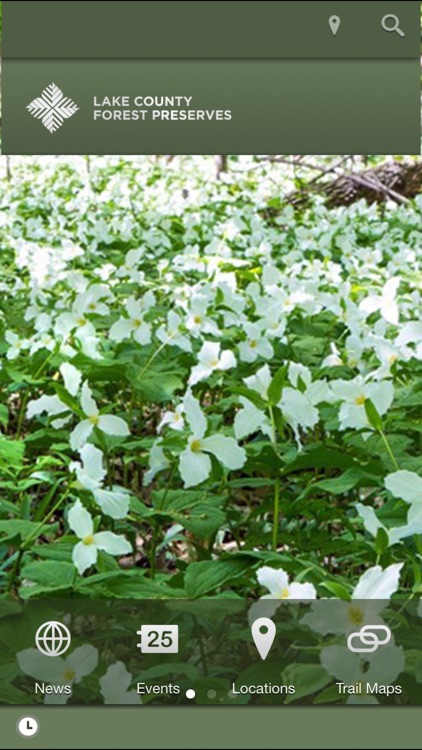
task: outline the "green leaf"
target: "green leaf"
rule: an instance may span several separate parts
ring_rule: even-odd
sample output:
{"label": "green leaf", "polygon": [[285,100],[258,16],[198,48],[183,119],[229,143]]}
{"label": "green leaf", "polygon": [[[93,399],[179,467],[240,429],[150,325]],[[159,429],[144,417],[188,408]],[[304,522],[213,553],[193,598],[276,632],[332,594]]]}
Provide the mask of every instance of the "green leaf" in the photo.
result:
{"label": "green leaf", "polygon": [[381,417],[372,401],[369,399],[365,399],[364,406],[367,418],[371,426],[376,430],[380,432],[383,430],[383,423]]}
{"label": "green leaf", "polygon": [[98,598],[135,599],[169,599],[175,597],[183,597],[185,593],[179,589],[173,589],[165,583],[160,581],[154,581],[146,577],[145,572],[136,569],[125,571],[115,571],[94,575],[88,578],[77,579],[76,586],[79,595],[93,599]]}
{"label": "green leaf", "polygon": [[144,402],[152,402],[161,403],[171,401],[176,391],[184,389],[184,383],[180,368],[174,369],[174,363],[169,363],[161,368],[155,363],[144,372],[144,368],[134,365],[130,365],[126,371],[127,378],[132,387],[139,392],[140,396]]}
{"label": "green leaf", "polygon": [[349,469],[340,476],[330,479],[322,480],[313,484],[312,489],[321,489],[332,494],[343,494],[360,485],[369,486],[377,486],[380,484],[381,478],[371,474],[358,467],[354,467]]}
{"label": "green leaf", "polygon": [[257,408],[264,411],[267,407],[266,401],[262,398],[258,392],[248,388],[245,386],[237,385],[230,388],[231,393],[242,396],[246,398]]}
{"label": "green leaf", "polygon": [[[38,584],[45,591],[70,588],[73,586],[76,576],[76,570],[73,564],[69,562],[62,562],[48,560],[44,561],[34,561],[26,563],[22,569],[22,578]],[[22,595],[25,587],[21,589]]]}
{"label": "green leaf", "polygon": [[188,597],[195,598],[202,596],[210,592],[215,593],[218,588],[234,580],[246,572],[248,568],[244,562],[240,560],[213,560],[191,563],[188,567],[185,576],[185,586]]}
{"label": "green leaf", "polygon": [[21,441],[8,439],[0,434],[0,464],[5,471],[12,473],[22,467],[25,447],[24,443]]}
{"label": "green leaf", "polygon": [[319,584],[319,588],[324,588],[334,595],[336,597],[343,600],[350,600],[350,594],[345,586],[337,582],[330,581],[324,582]]}
{"label": "green leaf", "polygon": [[376,535],[375,544],[375,550],[377,555],[381,555],[388,549],[389,545],[389,538],[387,533],[384,528],[379,528]]}
{"label": "green leaf", "polygon": [[274,406],[278,404],[281,398],[282,393],[287,376],[288,370],[288,365],[283,365],[285,366],[280,367],[272,379],[272,380],[268,389],[268,399],[271,405]]}
{"label": "green leaf", "polygon": [[44,525],[40,526],[40,524],[34,522],[18,519],[11,520],[4,520],[0,521],[0,534],[2,533],[6,535],[0,538],[0,544],[3,544],[19,536],[24,543],[26,539],[37,532],[36,536],[34,535],[33,542],[35,542],[36,538],[44,534],[51,534],[58,530],[58,524]]}
{"label": "green leaf", "polygon": [[226,517],[224,512],[218,507],[224,501],[223,497],[214,496],[202,491],[178,490],[161,490],[152,493],[152,501],[156,514],[168,516],[174,522],[179,524],[200,538],[205,539],[212,537],[225,521]]}
{"label": "green leaf", "polygon": [[9,416],[9,412],[7,407],[5,405],[1,404],[0,405],[0,424],[6,427],[8,423]]}
{"label": "green leaf", "polygon": [[323,667],[315,664],[291,664],[284,669],[282,676],[284,684],[290,684],[295,686],[295,693],[292,695],[287,695],[285,701],[286,704],[294,702],[306,696],[310,695],[319,691],[326,687],[332,680]]}

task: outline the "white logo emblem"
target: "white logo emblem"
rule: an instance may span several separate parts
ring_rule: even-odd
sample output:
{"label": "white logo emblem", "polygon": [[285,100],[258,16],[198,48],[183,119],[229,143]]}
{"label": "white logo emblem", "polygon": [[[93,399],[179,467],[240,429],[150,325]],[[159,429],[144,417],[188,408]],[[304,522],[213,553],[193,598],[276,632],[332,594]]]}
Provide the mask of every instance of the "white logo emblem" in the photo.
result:
{"label": "white logo emblem", "polygon": [[40,626],[37,631],[35,637],[36,648],[45,655],[53,657],[58,656],[66,652],[70,645],[71,641],[71,634],[67,627],[58,621],[48,621]]}
{"label": "white logo emblem", "polygon": [[[391,631],[386,625],[366,625],[361,628],[361,631],[353,632],[348,636],[347,645],[349,650],[355,653],[371,653],[377,650],[379,646],[387,644],[391,638]],[[375,631],[380,631],[385,634],[384,638],[380,638]],[[355,640],[357,641],[357,645],[352,645]]]}
{"label": "white logo emblem", "polygon": [[30,114],[41,121],[50,133],[56,132],[62,125],[65,119],[69,118],[78,111],[78,107],[70,98],[64,97],[63,93],[53,82],[45,88],[40,97],[36,98],[26,107]]}

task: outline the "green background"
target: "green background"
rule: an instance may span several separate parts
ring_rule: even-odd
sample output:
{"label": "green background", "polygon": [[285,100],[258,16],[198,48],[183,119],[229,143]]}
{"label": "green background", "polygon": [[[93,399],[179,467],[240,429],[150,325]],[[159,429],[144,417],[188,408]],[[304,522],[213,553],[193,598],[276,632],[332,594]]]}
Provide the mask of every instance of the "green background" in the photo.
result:
{"label": "green background", "polygon": [[[77,747],[100,748],[191,748],[304,748],[321,749],[338,748],[345,749],[368,748],[372,750],[405,748],[409,750],[421,747],[422,708],[350,707],[341,708],[257,708],[146,708],[48,708],[25,711],[25,707],[1,709],[2,746],[16,748],[57,748],[64,750]],[[27,715],[35,717],[40,723],[40,732],[33,738],[19,738],[16,728],[19,719]]]}
{"label": "green background", "polygon": [[[413,0],[405,2],[311,2],[307,1],[281,2],[244,0],[241,4],[234,0],[202,0],[198,2],[158,0],[150,2],[88,2],[84,0],[52,2],[8,2],[3,2],[5,35],[3,46],[3,57],[39,58],[44,57],[102,57],[106,58],[133,57],[171,58],[176,57],[319,57],[358,57],[417,56],[419,51],[419,3]],[[382,16],[389,13],[397,13],[405,37],[385,32],[381,26]],[[333,14],[341,16],[341,23],[337,36],[332,36],[327,20]]]}
{"label": "green background", "polygon": [[[418,60],[249,60],[140,60],[7,60],[3,60],[3,154],[115,154],[292,153],[327,154],[350,153],[420,153],[420,73]],[[106,122],[93,120],[93,95],[100,97],[107,95],[193,95],[191,108],[232,110],[233,120],[196,122],[160,121]],[[80,110],[53,135],[25,109],[52,81],[79,106]]]}

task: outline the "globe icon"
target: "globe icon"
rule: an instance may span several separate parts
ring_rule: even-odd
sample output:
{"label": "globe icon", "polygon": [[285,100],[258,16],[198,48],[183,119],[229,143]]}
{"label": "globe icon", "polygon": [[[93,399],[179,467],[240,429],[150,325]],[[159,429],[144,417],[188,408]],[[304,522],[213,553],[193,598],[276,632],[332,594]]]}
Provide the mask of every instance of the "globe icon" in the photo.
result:
{"label": "globe icon", "polygon": [[71,641],[71,634],[67,627],[58,621],[48,621],[40,626],[37,631],[35,637],[35,641],[37,649],[46,656],[56,657],[66,652],[70,645]]}

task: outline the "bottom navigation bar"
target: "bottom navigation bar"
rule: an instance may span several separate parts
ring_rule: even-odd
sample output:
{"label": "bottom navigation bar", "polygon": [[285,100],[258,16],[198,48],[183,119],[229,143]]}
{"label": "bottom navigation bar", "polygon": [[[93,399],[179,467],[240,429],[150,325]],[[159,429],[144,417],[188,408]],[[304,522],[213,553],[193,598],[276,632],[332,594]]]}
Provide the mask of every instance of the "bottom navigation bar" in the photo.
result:
{"label": "bottom navigation bar", "polygon": [[210,598],[203,600],[146,600],[142,601],[34,600],[25,603],[5,602],[0,603],[0,704],[7,705],[167,705],[348,705],[357,704],[422,705],[422,619],[416,603],[385,602],[376,600],[348,601],[332,599],[295,603],[274,599],[251,602],[235,599]]}

